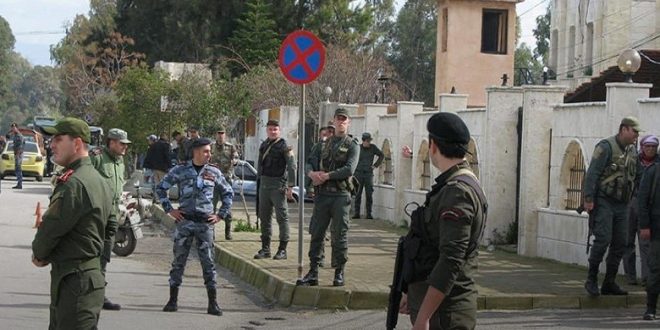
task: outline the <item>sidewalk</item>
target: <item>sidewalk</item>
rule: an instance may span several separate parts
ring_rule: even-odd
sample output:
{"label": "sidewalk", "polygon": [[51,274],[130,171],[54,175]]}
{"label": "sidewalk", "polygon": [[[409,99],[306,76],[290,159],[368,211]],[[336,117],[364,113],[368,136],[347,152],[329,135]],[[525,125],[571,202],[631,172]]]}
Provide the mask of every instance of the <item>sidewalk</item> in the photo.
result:
{"label": "sidewalk", "polygon": [[[233,241],[224,241],[224,222],[218,223],[216,230],[216,259],[219,264],[237,274],[248,283],[254,286],[266,297],[283,306],[295,305],[320,308],[381,309],[387,306],[389,288],[392,278],[396,243],[399,236],[405,234],[406,229],[396,228],[382,220],[352,220],[349,232],[349,259],[345,270],[346,286],[338,288],[332,287],[334,269],[330,268],[330,242],[325,242],[326,268],[321,268],[319,274],[319,287],[295,287],[298,276],[298,226],[297,205],[292,203],[289,207],[291,241],[288,247],[288,260],[254,260],[253,255],[261,248],[260,233],[233,232]],[[586,267],[564,264],[546,259],[522,257],[510,252],[498,251],[490,252],[481,250],[479,260],[479,270],[476,278],[479,294],[479,309],[594,308],[645,307],[645,292],[643,287],[625,285],[624,277],[620,275],[616,282],[629,292],[629,296],[604,296],[592,298],[586,294],[583,285],[586,275]],[[308,261],[309,235],[305,226],[303,253],[303,275],[308,271]],[[153,214],[169,228],[173,228],[173,220],[157,206]],[[234,220],[247,219],[242,203],[236,202],[233,208]],[[277,250],[277,225],[273,218],[274,241],[270,249]],[[248,202],[248,210],[254,223],[254,203]],[[314,204],[305,204],[307,215]]]}

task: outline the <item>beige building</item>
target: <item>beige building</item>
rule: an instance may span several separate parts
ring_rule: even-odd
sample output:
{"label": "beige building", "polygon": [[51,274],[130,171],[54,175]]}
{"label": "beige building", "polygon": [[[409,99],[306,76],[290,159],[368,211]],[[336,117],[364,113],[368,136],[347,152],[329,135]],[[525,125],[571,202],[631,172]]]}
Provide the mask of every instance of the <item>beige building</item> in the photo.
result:
{"label": "beige building", "polygon": [[[453,88],[459,93],[470,95],[468,107],[483,107],[486,103],[486,97],[485,88],[489,86],[499,86],[503,83],[501,77],[506,73],[511,86],[513,79],[514,54],[515,48],[516,4],[524,0],[438,0],[437,7],[438,20],[435,94],[450,93]],[[438,99],[434,105],[438,106]]]}
{"label": "beige building", "polygon": [[567,85],[571,91],[581,84],[590,80],[593,76],[597,76],[608,67],[615,66],[619,54],[626,48],[645,49],[660,49],[660,0],[552,0],[549,67],[557,73],[557,83],[561,85]]}

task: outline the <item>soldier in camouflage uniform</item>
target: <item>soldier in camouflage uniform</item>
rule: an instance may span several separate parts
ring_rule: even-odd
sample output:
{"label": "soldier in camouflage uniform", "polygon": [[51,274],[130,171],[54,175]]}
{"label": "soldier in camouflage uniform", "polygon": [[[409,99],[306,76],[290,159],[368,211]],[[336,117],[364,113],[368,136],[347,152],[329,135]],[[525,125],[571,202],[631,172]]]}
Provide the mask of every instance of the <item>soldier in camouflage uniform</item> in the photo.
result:
{"label": "soldier in camouflage uniform", "polygon": [[[435,179],[436,183],[426,197],[425,207],[419,216],[413,215],[410,232],[406,237],[406,265],[411,258],[414,266],[407,270],[413,273],[405,277],[407,282],[407,294],[402,297],[399,311],[409,314],[415,329],[474,329],[476,325],[477,301],[477,293],[474,275],[476,273],[479,241],[486,221],[487,205],[483,190],[465,158],[470,140],[470,134],[466,125],[455,113],[441,112],[432,116],[427,123],[427,129],[429,133],[429,156],[432,164],[442,173]],[[415,250],[417,254],[411,255],[407,252]]]}
{"label": "soldier in camouflage uniform", "polygon": [[16,123],[11,123],[11,139],[13,143],[12,147],[13,149],[15,169],[15,175],[17,180],[17,184],[11,188],[13,189],[22,189],[23,178],[22,171],[22,159],[23,151],[25,143],[25,138],[21,133]]}
{"label": "soldier in camouflage uniform", "polygon": [[[355,198],[355,213],[353,217],[355,220],[360,218],[361,197],[364,189],[366,198],[366,219],[373,219],[372,213],[373,197],[373,170],[380,166],[384,158],[383,152],[375,145],[371,144],[372,138],[370,133],[366,132],[362,134],[362,143],[360,146],[360,153],[358,163],[354,175],[359,183],[359,186]],[[378,158],[374,164],[374,159],[377,155]]]}
{"label": "soldier in camouflage uniform", "polygon": [[[238,153],[234,145],[226,141],[225,127],[220,127],[216,133],[216,142],[213,150],[211,162],[220,169],[229,185],[232,186],[232,180],[234,172],[234,166],[238,157]],[[230,211],[225,219],[225,240],[232,240],[231,231],[231,226],[232,216]],[[215,190],[213,198],[213,207],[214,213],[217,208],[220,192]]]}
{"label": "soldier in camouflage uniform", "polygon": [[38,268],[51,264],[51,287],[50,322],[49,329],[96,329],[103,302],[105,287],[105,280],[101,268],[100,257],[107,232],[107,221],[115,208],[112,204],[113,194],[105,181],[93,167],[88,156],[87,144],[92,140],[88,125],[84,121],[74,118],[64,118],[53,127],[43,128],[48,133],[54,135],[51,144],[54,162],[64,167],[64,172],[58,179],[50,200],[50,204],[32,243],[32,261]]}
{"label": "soldier in camouflage uniform", "polygon": [[347,110],[339,108],[334,113],[335,136],[326,142],[322,150],[318,149],[311,159],[319,159],[318,164],[312,164],[311,168],[319,168],[319,171],[309,171],[307,174],[311,179],[317,193],[312,214],[315,223],[313,227],[309,253],[310,263],[310,270],[296,285],[318,286],[318,269],[327,228],[331,226],[331,235],[332,257],[331,266],[336,269],[332,286],[344,286],[344,268],[348,258],[347,254],[348,250],[347,234],[350,221],[350,215],[351,193],[353,189],[351,178],[357,164],[359,150],[358,141],[347,134],[350,120]]}
{"label": "soldier in camouflage uniform", "polygon": [[[106,139],[106,145],[100,153],[89,156],[93,165],[110,186],[113,193],[113,203],[115,206],[115,211],[112,216],[108,219],[108,231],[105,235],[109,238],[104,241],[104,248],[101,257],[101,270],[105,276],[107,265],[110,262],[115,235],[118,225],[118,219],[116,219],[115,214],[119,214],[118,206],[123,192],[125,167],[123,158],[131,141],[127,139],[127,133],[123,130],[117,128],[113,128],[108,131]],[[108,310],[120,310],[122,306],[111,302],[106,296],[104,299],[103,309]]]}
{"label": "soldier in camouflage uniform", "polygon": [[[593,226],[594,242],[590,252],[588,277],[584,287],[590,296],[606,295],[627,295],[626,291],[622,290],[615,282],[617,272],[625,249],[628,225],[627,216],[627,205],[632,196],[637,180],[639,161],[635,145],[640,129],[639,121],[633,117],[626,117],[621,121],[618,134],[600,141],[596,146],[584,180],[583,196],[584,200],[584,209],[591,213],[595,212],[595,220]],[[609,251],[606,262],[606,271],[605,278],[599,293],[598,284],[598,278],[599,266],[608,247]]]}
{"label": "soldier in camouflage uniform", "polygon": [[258,174],[259,182],[259,217],[262,221],[261,232],[262,247],[253,258],[257,259],[270,258],[270,247],[272,231],[271,217],[274,208],[279,229],[279,248],[273,259],[278,260],[287,259],[286,249],[289,239],[288,206],[287,199],[293,199],[292,188],[295,183],[295,174],[296,166],[291,147],[287,145],[286,141],[280,137],[281,133],[278,120],[268,120],[267,125],[267,131],[268,137],[261,145],[259,149]]}
{"label": "soldier in camouflage uniform", "polygon": [[[214,315],[222,315],[222,311],[217,303],[216,278],[216,272],[214,260],[214,224],[227,217],[232,204],[233,191],[218,168],[208,163],[211,157],[211,140],[203,138],[195,140],[191,146],[193,158],[185,164],[176,166],[169,171],[158,186],[156,191],[165,211],[175,219],[176,227],[173,237],[173,246],[174,258],[171,269],[169,282],[170,288],[170,298],[163,310],[167,312],[177,311],[178,293],[190,249],[194,238],[197,243],[197,252],[202,266],[205,285],[207,289],[208,299],[207,313]],[[179,200],[180,205],[178,209],[174,209],[168,197],[167,192],[174,185],[178,185],[182,191]],[[213,193],[217,188],[220,192],[222,205],[217,214],[213,214],[213,207],[212,203]]]}

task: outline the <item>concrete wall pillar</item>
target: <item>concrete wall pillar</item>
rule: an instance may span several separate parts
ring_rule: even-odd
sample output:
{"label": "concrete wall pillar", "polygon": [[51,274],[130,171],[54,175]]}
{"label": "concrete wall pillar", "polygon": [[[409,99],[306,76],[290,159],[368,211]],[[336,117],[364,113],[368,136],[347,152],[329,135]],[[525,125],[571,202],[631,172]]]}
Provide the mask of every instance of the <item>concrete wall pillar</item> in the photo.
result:
{"label": "concrete wall pillar", "polygon": [[438,105],[439,111],[456,113],[457,110],[466,109],[468,101],[468,94],[457,94],[441,93],[438,97]]}
{"label": "concrete wall pillar", "polygon": [[517,174],[516,176],[518,144],[518,134],[517,130],[518,118],[518,109],[523,105],[523,89],[515,87],[491,87],[486,89],[487,95],[487,103],[485,127],[482,145],[477,145],[478,157],[481,171],[480,176],[489,204],[489,220],[484,231],[484,238],[492,238],[494,230],[502,234],[508,229],[508,225],[515,220]]}
{"label": "concrete wall pillar", "polygon": [[628,116],[634,116],[639,118],[637,104],[637,100],[644,98],[648,98],[652,84],[643,84],[633,83],[618,82],[614,83],[606,83],[607,92],[606,97],[607,103],[606,107],[608,116],[608,121],[610,124],[610,131],[614,134],[617,132],[622,118]]}
{"label": "concrete wall pillar", "polygon": [[524,86],[523,91],[523,116],[521,154],[521,166],[518,237],[518,253],[523,255],[532,256],[537,256],[537,238],[538,208],[547,206],[549,195],[548,191],[550,170],[549,166],[552,114],[554,105],[562,103],[566,88],[562,86]]}
{"label": "concrete wall pillar", "polygon": [[[398,141],[393,141],[392,159],[396,173],[394,185],[396,190],[396,200],[401,201],[405,201],[404,190],[412,186],[412,176],[414,163],[411,160],[402,158],[401,147],[406,145],[412,148],[414,144],[414,131],[421,130],[426,130],[426,127],[414,127],[414,114],[423,112],[423,102],[409,102],[398,102],[397,106],[398,132]],[[396,213],[397,218],[392,220],[396,223],[405,223],[400,221],[406,217],[404,209],[406,203],[398,203]]]}

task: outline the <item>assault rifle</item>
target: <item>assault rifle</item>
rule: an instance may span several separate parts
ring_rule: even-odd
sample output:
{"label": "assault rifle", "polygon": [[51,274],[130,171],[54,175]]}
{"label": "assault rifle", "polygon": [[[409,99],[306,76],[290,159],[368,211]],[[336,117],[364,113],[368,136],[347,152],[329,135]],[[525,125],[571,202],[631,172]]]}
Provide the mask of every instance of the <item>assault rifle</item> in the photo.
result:
{"label": "assault rifle", "polygon": [[395,330],[398,320],[399,309],[400,303],[404,289],[403,272],[404,248],[405,236],[401,236],[398,241],[394,269],[392,284],[390,285],[390,289],[386,322],[386,330]]}
{"label": "assault rifle", "polygon": [[[594,209],[588,212],[589,217],[588,218],[588,232],[587,241],[586,252],[588,255],[590,250],[591,244],[591,237],[593,234],[594,223],[595,219],[595,207],[594,205]],[[582,214],[585,210],[583,205],[581,205],[575,210],[579,213],[577,214]]]}

